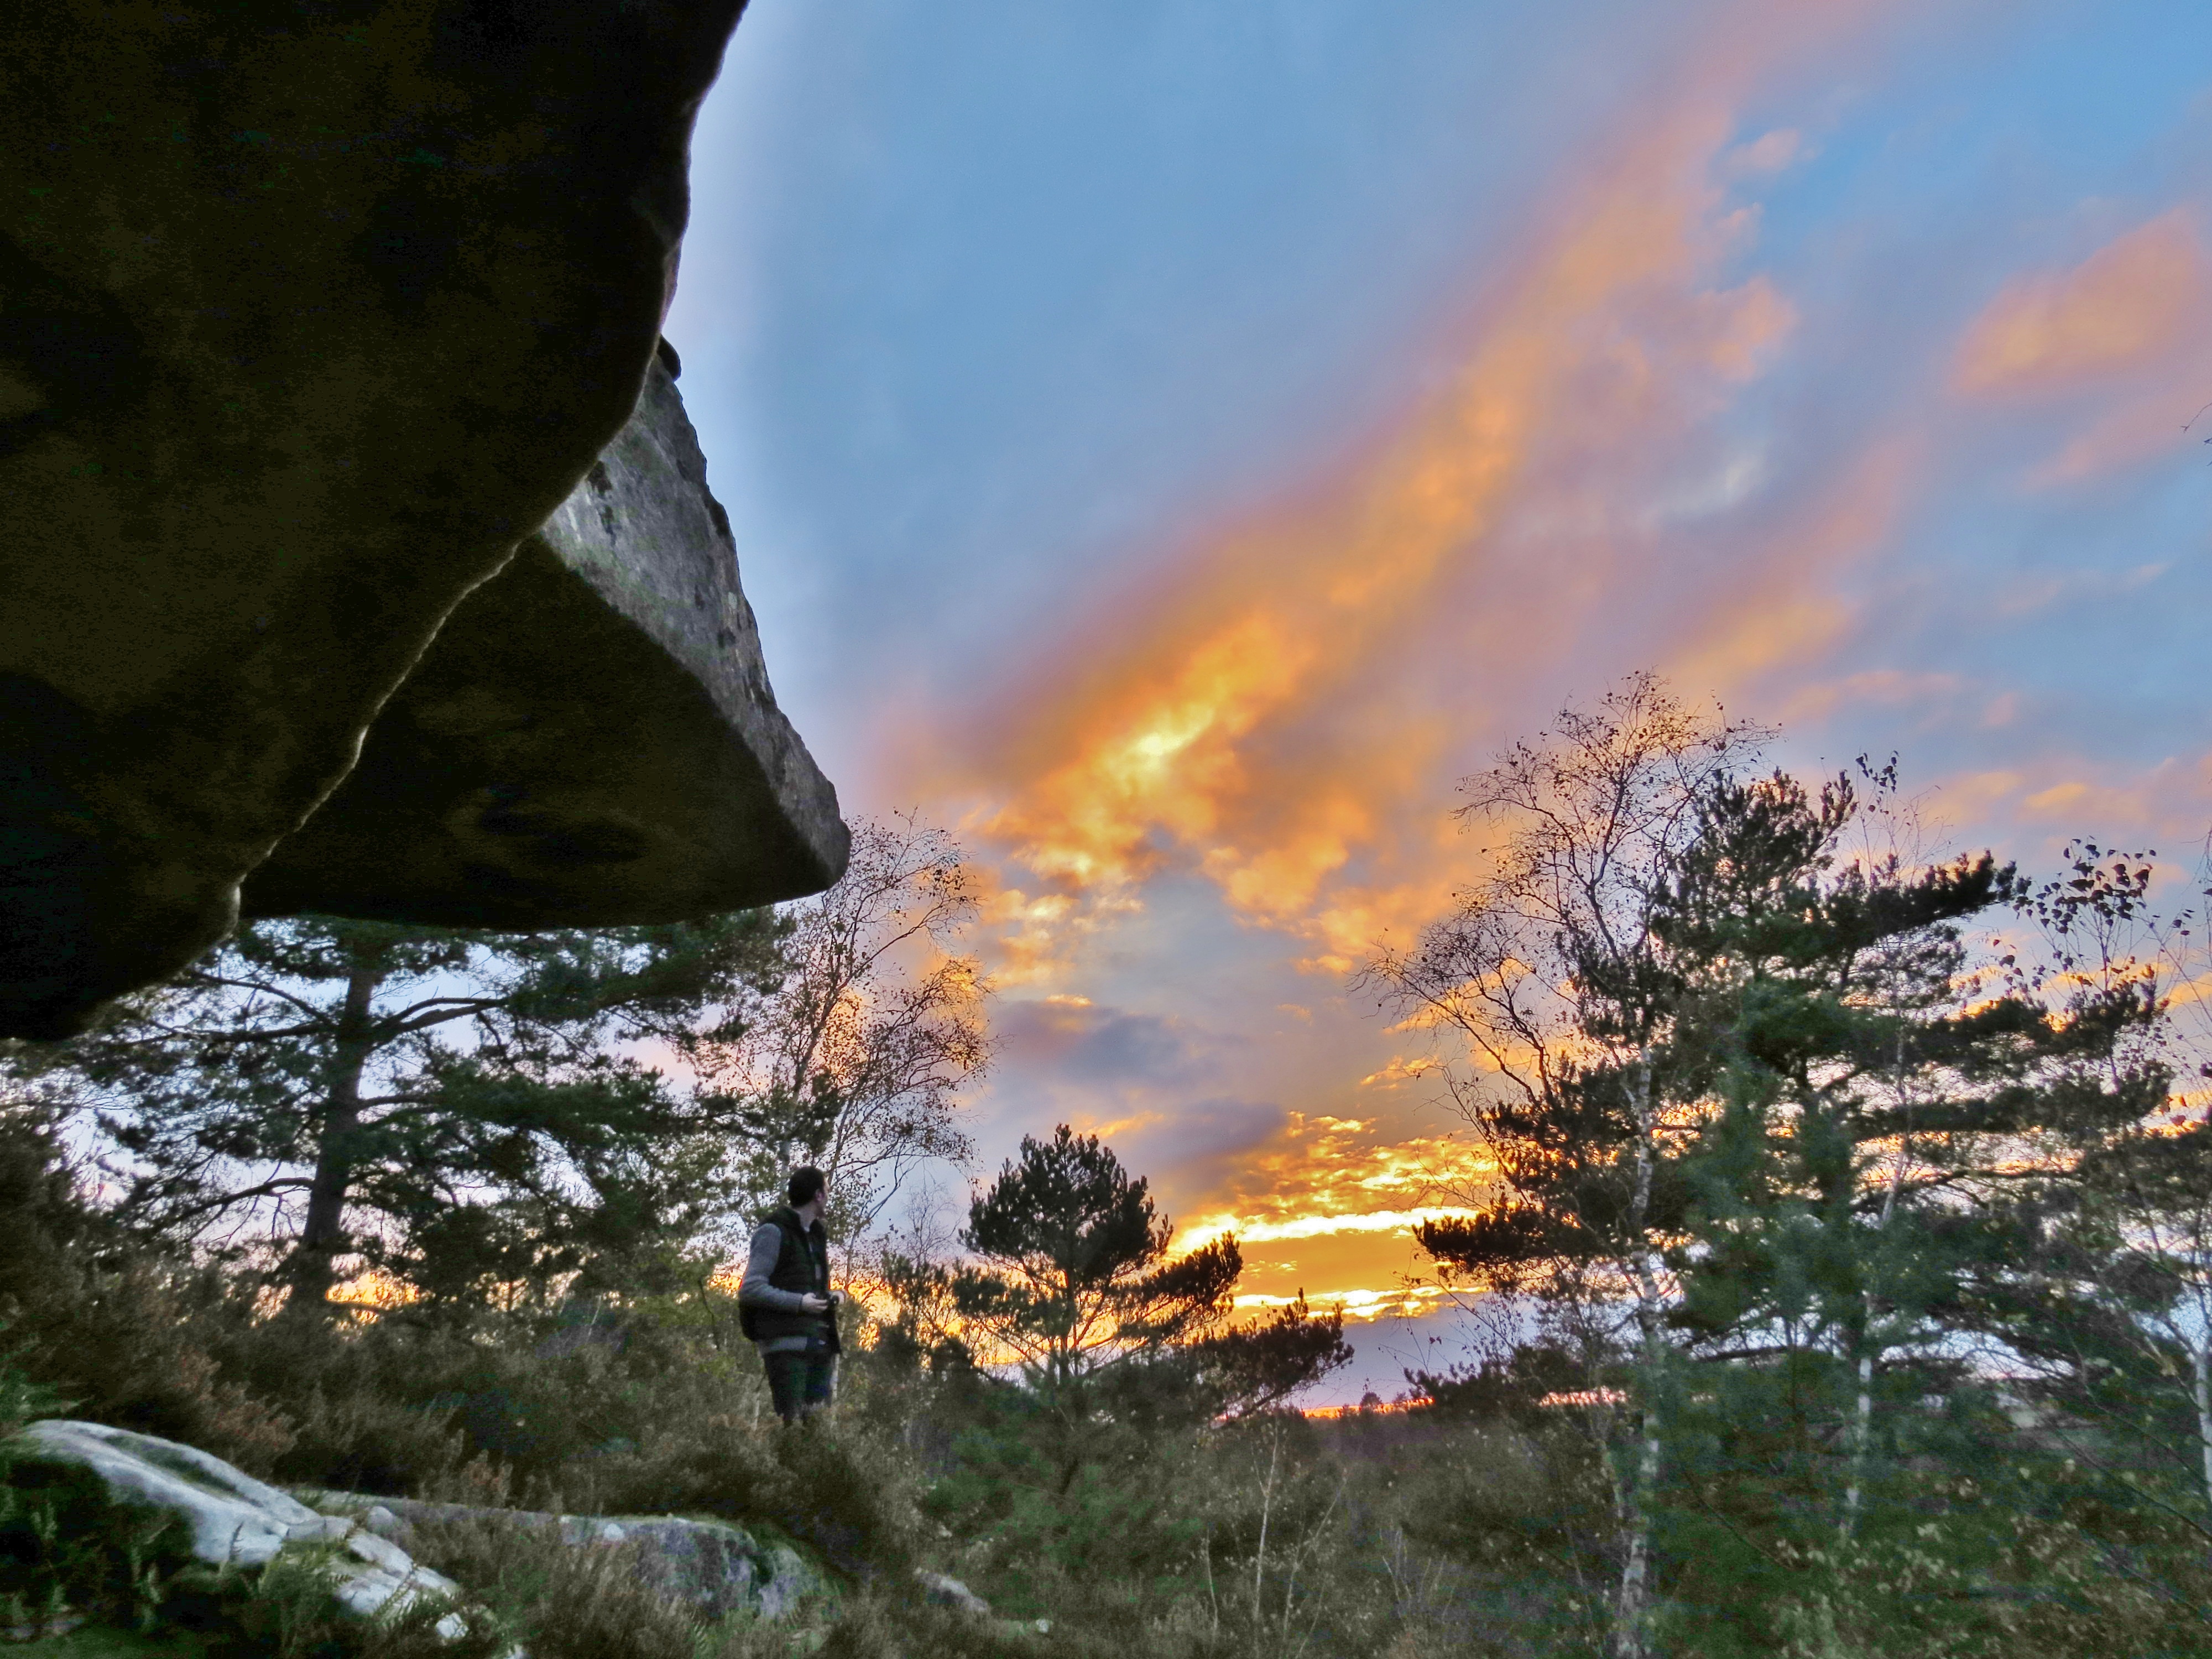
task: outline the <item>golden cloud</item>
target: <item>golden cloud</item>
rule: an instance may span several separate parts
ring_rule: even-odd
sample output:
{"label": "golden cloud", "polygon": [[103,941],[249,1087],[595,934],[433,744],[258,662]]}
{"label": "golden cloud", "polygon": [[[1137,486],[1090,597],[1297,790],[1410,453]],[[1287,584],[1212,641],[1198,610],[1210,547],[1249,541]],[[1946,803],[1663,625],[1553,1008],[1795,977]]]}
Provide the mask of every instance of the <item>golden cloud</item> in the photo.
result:
{"label": "golden cloud", "polygon": [[[1032,958],[1081,927],[1082,912],[1127,896],[1171,858],[1210,877],[1239,916],[1312,938],[1316,967],[1338,969],[1363,952],[1378,928],[1433,915],[1452,884],[1431,844],[1401,848],[1408,805],[1437,791],[1441,761],[1468,726],[1395,684],[1407,641],[1486,557],[1494,534],[1572,516],[1621,458],[1686,427],[1756,373],[1795,322],[1792,308],[1763,276],[1717,287],[1709,276],[1743,228],[1711,177],[1729,124],[1709,98],[1667,116],[1560,200],[1552,228],[1474,324],[1472,348],[1452,389],[1337,485],[1218,538],[1182,566],[1188,574],[1122,632],[1090,643],[1080,684],[1044,690],[1039,712],[993,767],[1013,784],[975,824],[1051,895],[1080,895],[1075,907],[1010,889],[1006,911],[1017,952]],[[1540,613],[1500,655],[1503,670],[1565,622]],[[1356,865],[1381,857],[1349,892]]]}
{"label": "golden cloud", "polygon": [[1293,1114],[1272,1145],[1243,1155],[1218,1209],[1183,1220],[1172,1246],[1179,1254],[1228,1234],[1254,1243],[1408,1231],[1425,1220],[1467,1213],[1466,1199],[1482,1187],[1494,1167],[1480,1148],[1451,1134],[1406,1137],[1380,1120]]}
{"label": "golden cloud", "polygon": [[2049,392],[2151,362],[2203,332],[2207,287],[2206,259],[2187,214],[2176,210],[2122,236],[2069,270],[2022,276],[2004,288],[1968,330],[1957,352],[1953,378],[1960,391],[1983,396]]}

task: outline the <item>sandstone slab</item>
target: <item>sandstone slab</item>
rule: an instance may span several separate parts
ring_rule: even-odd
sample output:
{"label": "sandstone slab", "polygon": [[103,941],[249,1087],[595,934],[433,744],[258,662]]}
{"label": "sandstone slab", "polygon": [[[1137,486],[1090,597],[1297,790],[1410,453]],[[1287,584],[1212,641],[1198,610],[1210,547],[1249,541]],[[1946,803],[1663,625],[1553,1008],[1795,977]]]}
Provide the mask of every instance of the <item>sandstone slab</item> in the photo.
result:
{"label": "sandstone slab", "polygon": [[476,1507],[337,1492],[309,1493],[318,1507],[337,1515],[359,1517],[368,1528],[404,1544],[418,1525],[457,1522],[553,1531],[570,1547],[621,1547],[629,1551],[640,1577],[661,1595],[711,1619],[743,1615],[774,1621],[787,1620],[823,1597],[826,1588],[821,1574],[793,1547],[730,1522],[671,1516],[587,1516]]}
{"label": "sandstone slab", "polygon": [[[673,280],[687,204],[688,135],[743,0],[166,0],[160,5],[53,0],[0,11],[0,1034],[52,1036],[76,1029],[101,1000],[178,969],[233,925],[240,883],[343,781],[380,711],[459,605],[562,506],[636,410]],[[474,819],[450,833],[495,844],[486,866],[548,896],[546,913],[513,900],[509,916],[551,921],[582,878],[556,875],[562,823],[604,819],[544,784],[538,840]],[[447,878],[419,869],[365,883],[362,907],[386,905]],[[615,904],[665,915],[678,903],[623,892]],[[548,580],[561,561],[547,542],[530,562]],[[333,881],[314,902],[349,908]],[[701,890],[742,886],[726,870]]]}
{"label": "sandstone slab", "polygon": [[[96,1477],[113,1502],[176,1517],[187,1529],[191,1555],[210,1565],[264,1567],[288,1549],[329,1546],[321,1561],[338,1604],[360,1618],[404,1610],[424,1601],[450,1605],[463,1594],[451,1580],[413,1561],[402,1547],[343,1516],[325,1516],[197,1448],[99,1425],[49,1419],[27,1426],[9,1447],[16,1463],[82,1470]],[[434,1626],[449,1641],[467,1628],[460,1613],[449,1612]]]}
{"label": "sandstone slab", "polygon": [[653,366],[635,413],[577,487],[504,570],[465,599],[369,728],[357,765],[332,796],[246,878],[242,906],[248,915],[331,913],[398,921],[513,928],[658,923],[817,892],[842,872],[848,839],[834,793],[775,702],[725,511],[707,489],[705,462],[664,352]]}

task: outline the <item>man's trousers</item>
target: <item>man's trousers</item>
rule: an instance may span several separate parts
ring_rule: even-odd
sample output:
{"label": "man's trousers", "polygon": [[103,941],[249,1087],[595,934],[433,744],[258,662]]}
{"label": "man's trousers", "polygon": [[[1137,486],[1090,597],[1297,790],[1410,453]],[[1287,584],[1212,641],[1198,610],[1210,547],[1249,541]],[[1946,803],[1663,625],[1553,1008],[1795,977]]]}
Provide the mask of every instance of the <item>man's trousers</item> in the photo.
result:
{"label": "man's trousers", "polygon": [[824,1345],[804,1349],[762,1353],[775,1411],[786,1423],[792,1423],[830,1403],[834,1393],[837,1356]]}

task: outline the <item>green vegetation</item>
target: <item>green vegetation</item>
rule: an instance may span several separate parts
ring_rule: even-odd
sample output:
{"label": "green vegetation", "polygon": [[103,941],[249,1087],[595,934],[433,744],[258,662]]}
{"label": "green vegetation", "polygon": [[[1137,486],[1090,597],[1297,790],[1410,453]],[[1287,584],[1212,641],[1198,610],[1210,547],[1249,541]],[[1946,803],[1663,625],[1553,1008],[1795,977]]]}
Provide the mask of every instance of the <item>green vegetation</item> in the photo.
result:
{"label": "green vegetation", "polygon": [[[250,927],[162,993],[135,1000],[82,1039],[40,1055],[50,1081],[97,1105],[128,1180],[116,1212],[137,1233],[228,1250],[259,1267],[302,1308],[336,1312],[331,1295],[347,1267],[369,1267],[423,1297],[469,1302],[498,1287],[601,1272],[593,1262],[617,1239],[630,1259],[614,1272],[634,1279],[641,1255],[694,1235],[726,1182],[717,1167],[730,1123],[711,1099],[684,1095],[616,1045],[654,1037],[690,1045],[732,1035],[777,963],[773,921],[744,915],[695,926],[479,939],[447,931],[322,919]],[[264,1218],[296,1211],[297,1225],[271,1231]]]}
{"label": "green vegetation", "polygon": [[[281,1482],[544,1510],[723,1516],[798,1542],[836,1588],[791,1627],[701,1622],[643,1585],[621,1549],[566,1549],[544,1534],[460,1523],[424,1528],[417,1547],[483,1602],[464,1645],[521,1641],[538,1659],[1055,1654],[1191,1659],[1411,1659],[1490,1656],[2171,1656],[2212,1651],[2212,1129],[2197,1097],[2206,1060],[2183,985],[2203,975],[2198,921],[2152,910],[2153,862],[2085,843],[2042,884],[1988,856],[1925,857],[1887,766],[1808,783],[1759,766],[1763,732],[1683,708],[1646,677],[1506,754],[1470,787],[1469,819],[1494,835],[1492,873],[1409,951],[1375,960],[1364,983],[1437,1035],[1451,1101],[1497,1171],[1419,1240],[1471,1310],[1478,1357],[1354,1413],[1306,1418],[1286,1404],[1345,1358],[1341,1322],[1297,1304],[1254,1326],[1231,1318],[1242,1254],[1227,1237],[1176,1259],[1148,1182],[1092,1135],[1031,1137],[972,1200],[955,1255],[860,1248],[849,1264],[872,1308],[851,1334],[837,1410],[795,1430],[776,1425],[718,1262],[723,1236],[785,1163],[833,1166],[848,1228],[863,1228],[920,1159],[962,1152],[956,1091],[988,1060],[979,975],[955,947],[970,905],[950,843],[911,826],[865,835],[858,884],[807,910],[682,929],[500,941],[312,921],[259,929],[79,1044],[19,1053],[0,1140],[0,1427],[59,1410],[189,1442]],[[40,1638],[39,1650],[119,1652],[149,1626],[210,1655],[414,1654],[424,1631],[336,1622],[312,1579],[209,1583],[134,1519],[15,1480],[0,1486],[0,1594],[23,1634],[88,1612],[99,1629]],[[927,1602],[916,1570],[951,1573],[993,1601],[990,1620]],[[309,1252],[313,1183],[335,1166],[344,1203]]]}
{"label": "green vegetation", "polygon": [[1868,765],[1814,789],[1784,775],[1746,775],[1759,734],[1684,710],[1647,677],[1513,751],[1472,786],[1472,814],[1503,830],[1495,872],[1410,952],[1374,964],[1385,998],[1460,1036],[1486,1064],[1454,1077],[1455,1100],[1500,1177],[1421,1242],[1490,1311],[1537,1334],[1490,1365],[1422,1383],[1439,1402],[1505,1404],[1516,1382],[1576,1402],[1590,1490],[1567,1513],[1607,1517],[1583,1535],[1580,1582],[1603,1585],[1612,1652],[1817,1653],[2197,1652],[2212,1639],[2212,1411],[2202,1410],[2201,1200],[2212,1173],[2212,1133],[2201,1110],[2171,1111],[2179,1040],[2166,994],[2186,922],[2160,923],[2146,908],[2151,866],[2086,846],[2064,877],[2038,888],[1986,854],[1945,861],[1909,857],[1893,769]]}

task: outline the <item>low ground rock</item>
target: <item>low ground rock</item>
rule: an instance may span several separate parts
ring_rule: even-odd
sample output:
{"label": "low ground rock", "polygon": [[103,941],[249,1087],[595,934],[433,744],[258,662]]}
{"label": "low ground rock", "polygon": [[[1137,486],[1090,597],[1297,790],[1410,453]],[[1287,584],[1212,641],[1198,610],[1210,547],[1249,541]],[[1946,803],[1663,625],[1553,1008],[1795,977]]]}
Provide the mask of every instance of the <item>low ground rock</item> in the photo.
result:
{"label": "low ground rock", "polygon": [[[114,1504],[169,1516],[181,1523],[191,1557],[210,1566],[261,1570],[285,1553],[313,1554],[330,1578],[332,1596],[345,1611],[362,1618],[404,1613],[422,1602],[454,1603],[463,1599],[459,1585],[413,1560],[399,1545],[362,1527],[348,1516],[322,1514],[203,1450],[99,1424],[48,1419],[27,1425],[7,1446],[14,1480],[42,1469],[93,1476]],[[439,1620],[438,1632],[450,1640],[465,1632],[465,1620],[454,1612]]]}

